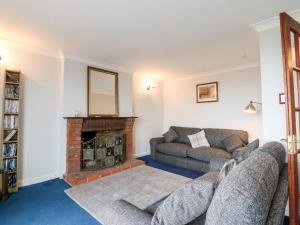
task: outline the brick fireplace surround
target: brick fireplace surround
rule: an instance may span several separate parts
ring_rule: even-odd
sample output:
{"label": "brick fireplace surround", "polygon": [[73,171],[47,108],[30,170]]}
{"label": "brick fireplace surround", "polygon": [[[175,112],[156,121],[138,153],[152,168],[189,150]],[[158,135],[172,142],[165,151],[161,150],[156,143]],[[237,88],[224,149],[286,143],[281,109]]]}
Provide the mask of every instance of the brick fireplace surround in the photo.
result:
{"label": "brick fireplace surround", "polygon": [[[140,160],[135,159],[135,153],[133,147],[133,140],[132,136],[133,130],[133,125],[136,117],[111,117],[107,118],[101,117],[65,117],[67,120],[67,142],[66,146],[67,150],[66,161],[66,173],[63,178],[72,186],[78,185],[84,183],[101,178],[105,176],[119,172],[144,164],[144,162]],[[126,162],[121,165],[97,171],[82,171],[81,165],[82,153],[82,137],[81,139],[82,132],[101,131],[112,131],[115,130],[123,130],[125,134],[125,140]]]}

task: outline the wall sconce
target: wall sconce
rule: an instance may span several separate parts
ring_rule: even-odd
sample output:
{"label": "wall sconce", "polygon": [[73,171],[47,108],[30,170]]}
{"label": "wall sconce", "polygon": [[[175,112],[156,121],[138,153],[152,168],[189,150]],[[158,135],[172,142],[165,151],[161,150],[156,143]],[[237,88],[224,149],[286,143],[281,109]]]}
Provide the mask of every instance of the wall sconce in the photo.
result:
{"label": "wall sconce", "polygon": [[244,112],[249,113],[256,113],[257,111],[254,105],[255,104],[262,105],[262,103],[251,101],[250,102],[244,109]]}
{"label": "wall sconce", "polygon": [[145,80],[144,82],[144,86],[147,91],[150,91],[156,88],[156,86],[154,82],[150,80]]}
{"label": "wall sconce", "polygon": [[156,87],[154,83],[150,84],[148,84],[146,88],[146,90],[150,91],[154,89],[156,88],[154,87]]}

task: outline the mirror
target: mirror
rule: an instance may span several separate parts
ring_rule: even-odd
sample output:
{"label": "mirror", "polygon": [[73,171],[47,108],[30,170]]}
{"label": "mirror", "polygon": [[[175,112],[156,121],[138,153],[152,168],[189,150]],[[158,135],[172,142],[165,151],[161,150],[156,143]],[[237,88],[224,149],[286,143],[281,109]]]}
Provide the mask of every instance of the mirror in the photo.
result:
{"label": "mirror", "polygon": [[102,69],[92,67],[88,67],[88,116],[118,116],[118,73]]}

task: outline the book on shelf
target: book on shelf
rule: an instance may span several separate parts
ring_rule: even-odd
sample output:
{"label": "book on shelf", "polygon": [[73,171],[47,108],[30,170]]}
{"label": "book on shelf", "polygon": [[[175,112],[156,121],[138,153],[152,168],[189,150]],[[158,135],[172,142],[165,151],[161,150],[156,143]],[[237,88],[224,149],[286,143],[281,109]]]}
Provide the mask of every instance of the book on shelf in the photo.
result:
{"label": "book on shelf", "polygon": [[4,129],[11,129],[18,128],[18,116],[12,115],[5,115],[4,118]]}
{"label": "book on shelf", "polygon": [[19,97],[19,87],[15,85],[7,85],[5,88],[5,98],[11,98],[18,99]]}
{"label": "book on shelf", "polygon": [[11,188],[16,187],[17,182],[17,178],[16,174],[10,174],[8,177],[8,186]]}
{"label": "book on shelf", "polygon": [[19,74],[17,73],[15,73],[8,71],[6,73],[6,82],[15,83],[19,83]]}
{"label": "book on shelf", "polygon": [[3,157],[15,157],[17,154],[17,144],[15,143],[10,143],[6,144],[3,144],[2,153]]}
{"label": "book on shelf", "polygon": [[17,132],[17,130],[13,130],[4,138],[4,142],[8,142],[9,141],[14,137]]}
{"label": "book on shelf", "polygon": [[5,100],[4,111],[6,113],[18,113],[19,111],[19,101],[17,100]]}
{"label": "book on shelf", "polygon": [[3,162],[3,167],[4,171],[9,172],[15,172],[16,170],[16,159],[5,159]]}

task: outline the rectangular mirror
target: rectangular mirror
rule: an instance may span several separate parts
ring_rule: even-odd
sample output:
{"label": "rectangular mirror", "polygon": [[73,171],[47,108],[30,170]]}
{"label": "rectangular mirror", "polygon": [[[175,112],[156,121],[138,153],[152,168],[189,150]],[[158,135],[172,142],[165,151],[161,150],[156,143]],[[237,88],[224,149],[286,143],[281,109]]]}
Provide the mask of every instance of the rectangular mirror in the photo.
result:
{"label": "rectangular mirror", "polygon": [[118,116],[118,73],[106,70],[93,67],[88,67],[88,116]]}

